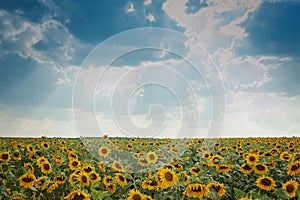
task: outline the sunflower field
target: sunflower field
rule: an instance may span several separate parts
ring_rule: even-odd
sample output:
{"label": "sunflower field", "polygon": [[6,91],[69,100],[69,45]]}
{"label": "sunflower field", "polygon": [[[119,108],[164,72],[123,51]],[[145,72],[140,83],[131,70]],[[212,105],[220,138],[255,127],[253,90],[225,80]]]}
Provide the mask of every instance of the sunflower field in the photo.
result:
{"label": "sunflower field", "polygon": [[173,139],[127,138],[110,138],[106,136],[99,138],[0,138],[0,200],[54,199],[68,200],[111,199],[147,200],[156,199],[164,200],[207,199],[238,199],[242,200],[253,199],[277,199],[281,200],[290,199],[300,199],[300,150],[299,146],[300,138],[296,137],[288,138],[233,138],[211,139]]}

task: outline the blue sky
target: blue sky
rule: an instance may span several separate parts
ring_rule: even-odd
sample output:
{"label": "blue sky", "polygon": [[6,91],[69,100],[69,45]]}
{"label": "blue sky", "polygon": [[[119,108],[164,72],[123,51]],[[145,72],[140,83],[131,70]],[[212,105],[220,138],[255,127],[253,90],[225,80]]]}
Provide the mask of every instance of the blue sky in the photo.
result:
{"label": "blue sky", "polygon": [[[217,98],[217,94],[211,93],[210,88],[214,81],[205,63],[205,58],[200,55],[199,60],[202,64],[203,73],[199,75],[192,66],[178,55],[157,49],[146,49],[129,52],[113,61],[106,72],[100,62],[109,57],[111,52],[127,48],[138,42],[156,45],[163,49],[175,49],[182,53],[188,60],[194,51],[189,41],[197,42],[205,49],[217,67],[225,88],[226,100],[224,104],[225,116],[222,122],[223,127],[216,135],[221,137],[258,136],[291,136],[299,134],[300,124],[300,70],[299,66],[300,58],[300,1],[260,1],[242,2],[234,0],[229,1],[189,0],[127,1],[119,0],[90,1],[86,3],[75,1],[38,0],[30,1],[4,0],[0,4],[0,136],[48,136],[77,137],[83,134],[82,130],[92,131],[87,122],[91,113],[96,116],[98,125],[103,126],[100,132],[123,136],[121,130],[135,131],[148,130],[143,133],[131,133],[135,136],[149,136],[150,132],[155,132],[165,123],[159,135],[161,137],[175,137],[179,130],[194,132],[189,123],[194,123],[199,119],[197,137],[205,136],[210,122],[215,123],[212,112],[218,109],[211,104],[212,99]],[[174,30],[186,37],[188,41],[181,42],[173,35],[140,34],[127,41],[109,40],[122,32],[145,27],[158,27]],[[93,56],[92,50],[105,41],[113,41],[106,46],[107,50]],[[72,105],[73,88],[78,82],[77,76],[81,85],[76,92],[78,105]],[[76,122],[80,117],[83,126],[79,132]],[[90,84],[99,79],[97,87],[89,88]],[[141,85],[152,80],[157,84]],[[93,110],[90,100],[95,100]],[[100,81],[99,77],[101,73],[105,73]],[[75,109],[77,120],[73,118]],[[133,123],[129,126],[126,120]]]}

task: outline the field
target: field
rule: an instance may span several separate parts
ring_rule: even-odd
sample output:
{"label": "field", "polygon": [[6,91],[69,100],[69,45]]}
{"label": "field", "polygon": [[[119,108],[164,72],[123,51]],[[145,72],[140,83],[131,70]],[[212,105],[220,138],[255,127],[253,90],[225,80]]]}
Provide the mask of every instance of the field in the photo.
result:
{"label": "field", "polygon": [[215,139],[157,139],[135,138],[110,138],[105,136],[101,138],[83,138],[79,139],[63,138],[0,138],[0,199],[11,199],[15,200],[30,199],[58,199],[77,200],[100,199],[119,199],[142,200],[158,199],[163,200],[196,199],[281,199],[300,199],[300,187],[298,187],[300,180],[300,150],[299,146],[300,138],[237,138]]}

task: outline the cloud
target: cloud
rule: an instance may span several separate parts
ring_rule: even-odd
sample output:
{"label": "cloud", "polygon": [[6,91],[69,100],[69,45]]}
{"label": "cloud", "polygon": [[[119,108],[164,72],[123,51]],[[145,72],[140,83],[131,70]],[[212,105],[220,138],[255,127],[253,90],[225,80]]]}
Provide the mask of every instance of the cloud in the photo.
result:
{"label": "cloud", "polygon": [[155,18],[153,14],[149,13],[148,13],[146,17],[144,18],[150,22],[155,22]]}
{"label": "cloud", "polygon": [[135,11],[133,3],[130,1],[129,1],[125,9],[126,13],[131,13]]}
{"label": "cloud", "polygon": [[146,0],[142,3],[146,6],[147,6],[151,4],[152,2],[152,0]]}

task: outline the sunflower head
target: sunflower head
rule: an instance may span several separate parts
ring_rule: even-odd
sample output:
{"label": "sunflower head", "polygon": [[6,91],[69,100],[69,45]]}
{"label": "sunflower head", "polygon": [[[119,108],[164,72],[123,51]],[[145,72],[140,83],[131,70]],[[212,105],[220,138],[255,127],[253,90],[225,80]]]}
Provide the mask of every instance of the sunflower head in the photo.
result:
{"label": "sunflower head", "polygon": [[268,191],[272,190],[276,185],[274,179],[270,177],[266,176],[262,176],[264,177],[259,177],[256,182],[257,185],[260,189]]}
{"label": "sunflower head", "polygon": [[287,193],[290,197],[294,197],[296,196],[296,192],[298,188],[298,182],[294,181],[295,180],[291,180],[287,182],[281,187],[287,192]]}

